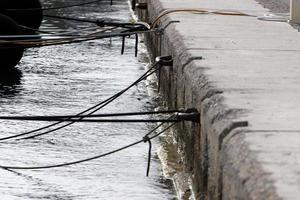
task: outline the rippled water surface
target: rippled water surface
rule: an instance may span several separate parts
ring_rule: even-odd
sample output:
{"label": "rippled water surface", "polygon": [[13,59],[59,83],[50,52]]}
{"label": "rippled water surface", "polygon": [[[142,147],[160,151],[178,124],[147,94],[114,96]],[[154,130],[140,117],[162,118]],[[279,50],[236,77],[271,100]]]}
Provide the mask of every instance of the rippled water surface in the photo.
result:
{"label": "rippled water surface", "polygon": [[[0,115],[7,115],[76,114],[123,89],[139,77],[147,68],[147,52],[141,47],[138,58],[134,58],[134,38],[126,40],[126,50],[124,55],[120,57],[121,42],[120,38],[84,42],[85,43],[46,47],[27,50],[18,67],[23,75],[18,85],[0,87]],[[45,170],[20,170],[14,171],[0,170],[0,199],[144,199],[172,199],[174,196],[163,177],[156,155],[152,155],[150,177],[145,177],[146,171],[148,144],[140,144],[124,151],[96,160],[72,166]],[[66,128],[44,136],[30,140],[8,141],[1,144],[0,165],[6,165],[37,166],[67,162],[97,155],[139,140],[150,130],[151,125],[139,124],[90,124],[78,123]],[[114,1],[114,6],[109,6],[109,1],[83,7],[47,12],[51,14],[79,17],[98,18],[102,17],[126,20],[130,18],[127,0]],[[126,93],[120,98],[101,111],[106,112],[148,111],[153,109],[153,97],[149,97],[146,83],[143,82]],[[0,127],[1,137],[24,132],[44,126],[49,123],[6,121],[2,119]],[[41,28],[48,31],[71,30],[93,26],[88,24],[49,19],[45,19]],[[80,1],[43,0],[43,6],[64,5]],[[154,143],[154,150],[159,144]]]}

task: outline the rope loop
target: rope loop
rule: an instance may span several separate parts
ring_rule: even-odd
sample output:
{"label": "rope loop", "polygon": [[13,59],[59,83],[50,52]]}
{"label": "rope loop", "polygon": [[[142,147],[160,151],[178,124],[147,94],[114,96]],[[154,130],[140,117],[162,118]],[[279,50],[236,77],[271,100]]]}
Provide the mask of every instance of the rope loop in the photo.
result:
{"label": "rope loop", "polygon": [[151,140],[148,135],[146,135],[143,137],[143,141],[144,143],[148,142],[149,146],[148,155],[147,168],[146,175],[148,178],[150,170],[151,158],[152,145]]}

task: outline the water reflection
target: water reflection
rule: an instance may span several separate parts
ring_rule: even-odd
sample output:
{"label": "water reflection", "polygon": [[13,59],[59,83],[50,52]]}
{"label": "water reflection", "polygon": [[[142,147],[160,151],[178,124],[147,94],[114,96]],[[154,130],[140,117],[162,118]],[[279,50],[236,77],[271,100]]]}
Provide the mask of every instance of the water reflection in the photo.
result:
{"label": "water reflection", "polygon": [[20,92],[20,88],[19,86],[21,83],[22,73],[19,69],[15,68],[10,68],[12,69],[1,70],[0,73],[0,97],[10,97]]}

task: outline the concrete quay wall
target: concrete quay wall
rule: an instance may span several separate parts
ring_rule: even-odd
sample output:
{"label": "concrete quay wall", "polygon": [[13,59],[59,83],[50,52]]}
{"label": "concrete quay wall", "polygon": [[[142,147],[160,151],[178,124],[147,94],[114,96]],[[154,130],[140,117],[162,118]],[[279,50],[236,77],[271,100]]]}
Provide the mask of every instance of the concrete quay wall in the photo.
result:
{"label": "concrete quay wall", "polygon": [[[174,60],[173,67],[163,67],[161,73],[161,91],[164,95],[168,104],[169,108],[185,108],[196,107],[201,114],[201,119],[199,124],[187,122],[179,124],[174,130],[174,140],[183,159],[179,161],[184,166],[182,172],[186,177],[191,189],[179,198],[210,199],[300,199],[300,33],[294,29],[287,23],[257,20],[257,17],[207,14],[199,14],[184,12],[179,12],[166,15],[160,21],[160,26],[164,26],[173,21],[181,21],[168,26],[163,35],[153,35],[148,38],[148,43],[155,56],[172,55]],[[150,22],[160,13],[166,9],[203,8],[210,10],[238,10],[256,16],[262,16],[270,12],[253,0],[144,0],[147,4],[147,11],[140,12],[140,17]]]}

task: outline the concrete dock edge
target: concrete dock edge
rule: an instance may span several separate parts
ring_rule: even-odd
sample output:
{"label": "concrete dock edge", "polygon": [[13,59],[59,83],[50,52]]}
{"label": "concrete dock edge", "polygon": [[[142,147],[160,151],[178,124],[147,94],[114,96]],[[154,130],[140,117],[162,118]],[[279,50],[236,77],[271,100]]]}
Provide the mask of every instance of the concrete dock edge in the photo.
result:
{"label": "concrete dock edge", "polygon": [[[147,42],[154,56],[172,55],[174,62],[172,67],[163,67],[161,71],[161,93],[165,96],[168,108],[197,108],[201,115],[200,124],[185,122],[177,126],[174,131],[179,153],[183,159],[183,173],[187,174],[190,185],[189,197],[183,198],[203,199],[300,199],[300,149],[297,148],[300,143],[300,123],[296,121],[300,115],[300,68],[299,64],[300,56],[300,34],[287,23],[279,23],[259,20],[255,17],[186,13],[175,13],[162,17],[159,25],[163,27],[174,21],[181,21],[171,23],[162,35],[152,34],[147,38]],[[149,22],[165,9],[200,8],[216,10],[237,10],[259,16],[270,12],[253,0],[238,1],[234,0],[186,0],[144,0],[147,4],[147,10],[139,13],[141,18]]]}

